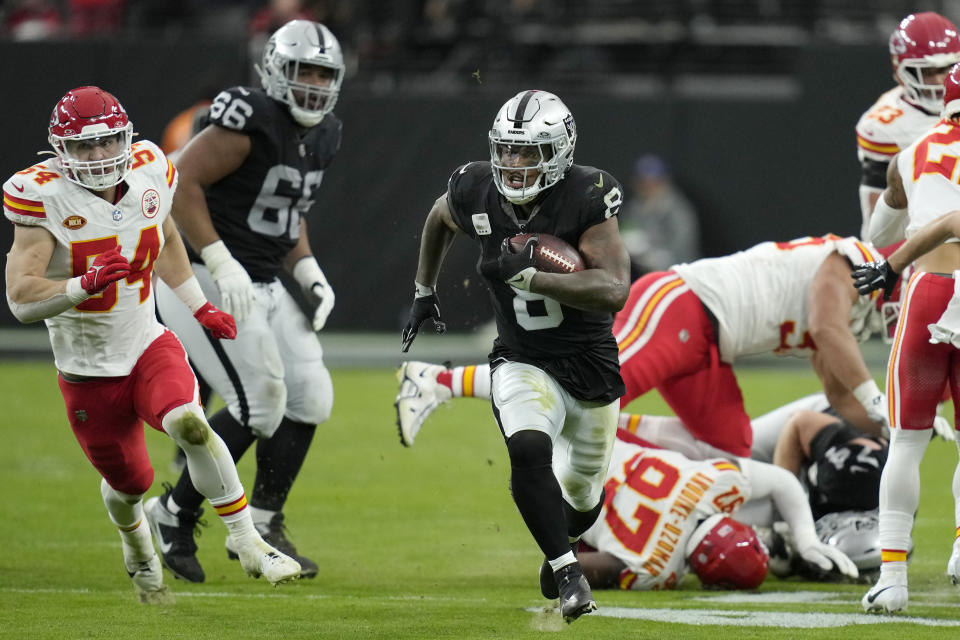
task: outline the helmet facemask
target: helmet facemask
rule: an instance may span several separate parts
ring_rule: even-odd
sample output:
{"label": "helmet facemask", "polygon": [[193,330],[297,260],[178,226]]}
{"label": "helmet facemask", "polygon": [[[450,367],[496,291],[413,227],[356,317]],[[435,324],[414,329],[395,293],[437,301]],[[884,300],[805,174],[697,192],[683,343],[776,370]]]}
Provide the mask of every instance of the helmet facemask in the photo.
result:
{"label": "helmet facemask", "polygon": [[[489,142],[494,179],[499,191],[509,200],[515,204],[525,204],[534,198],[541,192],[557,183],[563,176],[565,168],[561,168],[566,140],[561,139],[549,144],[536,144],[517,142],[499,142],[496,137],[496,130],[491,130]],[[518,162],[512,162],[508,159],[517,157]],[[518,176],[520,180],[511,180],[511,176]],[[530,181],[535,174],[535,180]]]}
{"label": "helmet facemask", "polygon": [[[943,106],[944,96],[944,84],[937,79],[948,70],[950,66],[960,60],[960,56],[953,54],[941,54],[937,56],[928,56],[924,59],[908,59],[895,64],[895,77],[903,87],[908,101],[920,107],[929,113],[934,114],[939,114]],[[924,76],[925,69],[928,75],[936,76],[929,84]],[[932,58],[943,58],[938,60]]]}
{"label": "helmet facemask", "polygon": [[[337,101],[344,74],[343,58],[339,44],[331,32],[321,24],[303,20],[296,20],[288,23],[272,35],[267,44],[263,55],[262,66],[255,66],[263,87],[269,96],[287,105],[294,120],[303,127],[316,126],[332,111]],[[329,69],[332,77],[324,87],[300,80],[301,69],[309,65]]]}

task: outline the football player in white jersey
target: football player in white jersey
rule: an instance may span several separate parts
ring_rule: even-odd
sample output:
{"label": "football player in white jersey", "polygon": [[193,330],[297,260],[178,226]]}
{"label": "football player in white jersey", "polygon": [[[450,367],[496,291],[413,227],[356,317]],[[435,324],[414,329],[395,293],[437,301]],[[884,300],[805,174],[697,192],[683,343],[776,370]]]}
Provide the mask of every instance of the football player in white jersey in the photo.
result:
{"label": "football player in white jersey", "polygon": [[660,449],[620,428],[607,475],[605,505],[595,524],[583,535],[582,541],[597,550],[579,553],[579,560],[590,582],[600,588],[618,586],[623,589],[644,590],[673,588],[692,567],[704,585],[754,589],[764,580],[767,570],[767,552],[750,527],[731,518],[750,498],[771,498],[788,524],[800,556],[814,566],[853,578],[859,574],[853,563],[840,549],[823,544],[817,536],[812,516],[800,483],[788,470],[756,460],[716,458],[696,462],[677,452]]}
{"label": "football player in white jersey", "polygon": [[856,126],[858,154],[862,169],[860,188],[860,199],[862,215],[862,238],[869,239],[869,222],[879,195],[886,186],[887,167],[894,155],[911,144],[938,122],[943,99],[943,80],[950,66],[960,61],[960,33],[950,20],[934,12],[921,12],[906,16],[892,33],[889,42],[889,51],[897,86],[885,92],[860,118]]}
{"label": "football player in white jersey", "polygon": [[[960,238],[956,237],[960,192],[956,179],[960,155],[960,65],[953,66],[945,80],[943,119],[933,130],[897,155],[888,172],[888,185],[881,198],[888,209],[872,221],[870,230],[900,229],[909,240],[889,256],[889,261],[877,261],[854,271],[857,285],[862,294],[882,289],[886,295],[893,289],[901,272],[914,261],[915,271],[904,288],[901,313],[888,365],[888,409],[892,426],[889,458],[882,477],[880,489],[880,541],[884,552],[880,579],[861,601],[867,611],[897,612],[908,607],[907,557],[915,514],[919,500],[919,466],[928,443],[938,400],[947,384],[956,406],[960,406],[960,269]],[[960,579],[960,536],[956,537],[946,572],[956,584]],[[956,531],[960,531],[960,464],[953,479]]]}
{"label": "football player in white jersey", "polygon": [[99,486],[109,516],[120,532],[125,567],[142,602],[170,601],[141,501],[154,476],[145,445],[143,422],[169,435],[185,452],[197,486],[215,508],[241,552],[242,567],[251,576],[263,575],[274,584],[298,578],[300,565],[265,543],[254,527],[238,475],[223,441],[209,427],[197,399],[197,384],[178,339],[156,320],[151,277],[154,272],[169,285],[214,341],[236,336],[234,319],[207,301],[195,278],[169,213],[178,174],[157,146],[147,141],[132,144],[133,130],[127,114],[114,96],[96,87],[86,86],[69,91],[55,106],[48,126],[55,157],[15,173],[3,184],[4,214],[16,225],[6,267],[7,300],[12,312],[22,322],[46,321],[70,425],[84,453],[103,478]]}

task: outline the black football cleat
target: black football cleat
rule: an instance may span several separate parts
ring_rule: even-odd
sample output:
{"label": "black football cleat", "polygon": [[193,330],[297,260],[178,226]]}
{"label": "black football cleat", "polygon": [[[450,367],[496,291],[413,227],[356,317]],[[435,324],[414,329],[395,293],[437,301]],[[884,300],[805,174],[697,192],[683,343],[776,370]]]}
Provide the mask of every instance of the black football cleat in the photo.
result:
{"label": "black football cleat", "polygon": [[555,578],[559,593],[561,609],[561,614],[565,622],[571,623],[583,615],[596,610],[597,606],[588,583],[578,562],[563,567],[555,572]]}

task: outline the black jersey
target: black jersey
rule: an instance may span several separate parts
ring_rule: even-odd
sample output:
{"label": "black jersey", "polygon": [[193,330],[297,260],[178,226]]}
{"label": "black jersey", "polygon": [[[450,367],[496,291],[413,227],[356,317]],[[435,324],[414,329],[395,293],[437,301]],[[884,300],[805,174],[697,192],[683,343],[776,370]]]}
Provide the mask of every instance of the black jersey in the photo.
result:
{"label": "black jersey", "polygon": [[478,268],[490,292],[499,334],[490,357],[493,367],[500,358],[532,364],[546,370],[573,396],[587,401],[610,402],[623,395],[625,389],[619,372],[618,351],[612,332],[613,314],[576,309],[539,294],[515,289],[497,277],[489,278],[479,269],[481,263],[498,259],[503,239],[521,233],[545,233],[558,236],[576,247],[582,234],[589,228],[617,214],[622,200],[622,190],[617,180],[606,172],[590,167],[574,165],[563,179],[545,191],[535,203],[533,215],[527,220],[518,219],[516,209],[495,189],[490,162],[472,162],[454,171],[448,183],[447,202],[455,223],[482,247]]}
{"label": "black jersey", "polygon": [[340,146],[341,123],[331,112],[317,126],[307,129],[300,128],[289,113],[287,106],[267,96],[263,90],[235,87],[217,94],[204,124],[212,124],[248,135],[251,142],[249,155],[237,170],[207,188],[206,198],[214,228],[232,254],[245,268],[253,281],[265,282],[273,280],[281,269],[283,260],[298,240],[300,217],[309,211],[324,173]]}
{"label": "black jersey", "polygon": [[[825,426],[810,441],[810,455],[815,471],[804,473],[812,512],[816,519],[827,513],[849,510],[869,511],[878,507],[879,485],[883,467],[886,461],[888,450],[886,442],[875,436],[865,433],[840,418],[836,422]],[[881,448],[875,449],[850,442],[857,437],[875,442]]]}

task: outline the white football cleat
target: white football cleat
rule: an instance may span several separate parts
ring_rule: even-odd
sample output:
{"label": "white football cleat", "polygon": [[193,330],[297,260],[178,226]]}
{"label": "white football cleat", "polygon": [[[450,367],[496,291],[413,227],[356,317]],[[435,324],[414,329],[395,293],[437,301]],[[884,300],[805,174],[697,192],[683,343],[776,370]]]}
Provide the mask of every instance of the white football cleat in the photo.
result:
{"label": "white football cleat", "polygon": [[124,545],[125,558],[124,563],[140,602],[144,604],[174,604],[174,596],[163,583],[162,567],[159,557],[154,552],[148,560],[138,562],[127,560],[127,551],[128,547]]}
{"label": "white football cleat", "polygon": [[907,571],[906,566],[894,568],[890,568],[881,571],[881,575],[877,583],[863,597],[861,603],[865,612],[878,612],[893,613],[906,610],[908,602]]}
{"label": "white football cleat", "polygon": [[439,405],[448,401],[453,394],[449,388],[437,382],[437,376],[445,370],[444,366],[415,361],[408,361],[402,363],[396,374],[400,385],[395,402],[397,421],[401,444],[408,447],[413,445],[414,440],[426,419]]}
{"label": "white football cleat", "polygon": [[957,538],[954,543],[952,553],[947,565],[947,574],[954,585],[960,584],[960,538]]}
{"label": "white football cleat", "polygon": [[[262,576],[275,586],[282,583],[299,579],[301,572],[301,567],[299,563],[268,544],[257,535],[250,543],[236,550],[241,566],[248,575],[255,578]],[[234,544],[230,544],[231,549]]]}

